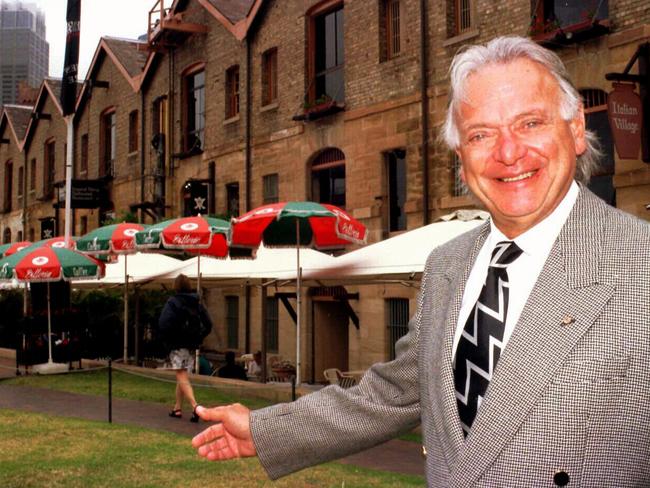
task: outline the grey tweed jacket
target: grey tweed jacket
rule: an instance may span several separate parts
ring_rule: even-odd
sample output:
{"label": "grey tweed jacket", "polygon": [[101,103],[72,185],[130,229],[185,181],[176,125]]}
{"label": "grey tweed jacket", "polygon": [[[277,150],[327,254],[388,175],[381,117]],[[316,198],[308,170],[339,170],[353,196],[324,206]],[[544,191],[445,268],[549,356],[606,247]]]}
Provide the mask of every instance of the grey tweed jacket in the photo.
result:
{"label": "grey tweed jacket", "polygon": [[452,343],[465,283],[477,254],[490,230],[486,224],[440,247],[431,254],[426,265],[416,313],[409,325],[409,333],[399,341],[397,360],[373,366],[356,387],[346,390],[331,386],[293,402],[252,412],[251,427],[260,461],[272,478],[371,447],[421,423],[426,454],[426,476],[429,487],[585,487],[650,487],[650,225],[608,206],[583,187],[576,203],[551,252],[499,362],[469,436],[464,440],[456,407],[452,366]]}

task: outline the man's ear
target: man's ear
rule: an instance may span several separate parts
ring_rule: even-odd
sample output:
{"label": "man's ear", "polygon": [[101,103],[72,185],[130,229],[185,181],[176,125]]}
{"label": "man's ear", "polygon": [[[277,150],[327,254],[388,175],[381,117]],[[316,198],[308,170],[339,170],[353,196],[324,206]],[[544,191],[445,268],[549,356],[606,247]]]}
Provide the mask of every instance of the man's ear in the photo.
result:
{"label": "man's ear", "polygon": [[575,117],[569,122],[574,140],[574,143],[576,155],[580,156],[586,151],[587,145],[585,130],[585,120],[584,111],[581,103],[580,106]]}

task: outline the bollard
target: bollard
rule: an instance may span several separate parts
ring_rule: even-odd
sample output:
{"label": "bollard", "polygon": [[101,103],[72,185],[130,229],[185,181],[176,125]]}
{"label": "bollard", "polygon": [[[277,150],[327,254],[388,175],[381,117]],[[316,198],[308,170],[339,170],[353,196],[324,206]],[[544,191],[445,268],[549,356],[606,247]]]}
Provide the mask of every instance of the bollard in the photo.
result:
{"label": "bollard", "polygon": [[294,375],[292,376],[291,377],[291,385],[292,397],[292,401],[295,401],[296,399],[296,376]]}
{"label": "bollard", "polygon": [[112,424],[112,360],[113,359],[109,358],[108,365],[108,422]]}

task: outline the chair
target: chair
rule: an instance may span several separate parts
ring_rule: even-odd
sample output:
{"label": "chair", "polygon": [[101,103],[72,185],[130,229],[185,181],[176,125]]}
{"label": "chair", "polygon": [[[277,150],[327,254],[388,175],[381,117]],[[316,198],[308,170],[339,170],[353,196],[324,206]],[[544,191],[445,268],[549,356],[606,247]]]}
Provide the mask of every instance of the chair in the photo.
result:
{"label": "chair", "polygon": [[348,388],[356,385],[356,378],[353,376],[343,372],[336,368],[330,368],[325,370],[324,370],[323,374],[328,381],[331,385],[337,385],[343,388]]}

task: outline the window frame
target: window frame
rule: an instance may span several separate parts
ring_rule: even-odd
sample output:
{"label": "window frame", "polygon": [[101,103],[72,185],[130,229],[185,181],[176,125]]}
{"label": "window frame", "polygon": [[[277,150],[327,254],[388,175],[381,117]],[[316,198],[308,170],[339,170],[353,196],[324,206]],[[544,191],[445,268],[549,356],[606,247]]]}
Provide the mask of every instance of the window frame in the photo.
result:
{"label": "window frame", "polygon": [[277,103],[278,93],[278,47],[273,47],[266,50],[262,55],[262,77],[261,84],[262,88],[261,103],[263,107]]}
{"label": "window frame", "polygon": [[9,212],[12,210],[13,198],[13,159],[8,159],[4,165],[4,184],[3,188],[4,192],[3,199],[3,212]]}
{"label": "window frame", "polygon": [[54,185],[56,166],[56,141],[53,137],[46,140],[44,144],[43,185],[43,197],[46,199],[52,198],[54,194]]}
{"label": "window frame", "polygon": [[224,89],[225,97],[225,119],[227,120],[232,119],[238,116],[240,112],[240,68],[238,64],[235,64],[226,69],[225,76],[225,85]]}
{"label": "window frame", "polygon": [[227,349],[239,349],[239,296],[235,295],[225,295],[225,318],[227,337]]}
{"label": "window frame", "polygon": [[455,35],[460,35],[471,30],[474,25],[474,15],[473,11],[474,7],[474,0],[453,0],[454,4],[454,17]]}
{"label": "window frame", "polygon": [[[206,105],[205,101],[207,81],[206,64],[202,62],[185,69],[182,75],[183,106],[182,109],[183,131],[183,150],[188,153],[193,154],[201,153],[204,149],[205,143],[206,113]],[[199,75],[203,75],[203,79],[202,83],[195,83],[196,79]],[[199,93],[198,99],[194,94]],[[195,144],[198,139],[199,145]]]}
{"label": "window frame", "polygon": [[278,353],[279,349],[279,298],[272,296],[267,296],[265,306],[265,314],[266,346],[267,352]]}
{"label": "window frame", "polygon": [[[321,203],[329,203],[344,209],[346,204],[347,190],[346,163],[345,154],[339,149],[335,147],[331,147],[322,150],[315,156],[310,165],[310,177],[311,199],[316,202]],[[325,177],[321,175],[327,175],[329,191],[328,199],[324,199],[321,193],[321,179]],[[335,198],[339,194],[335,192],[335,180],[343,178],[344,186],[341,200],[340,201]],[[332,173],[342,167],[343,173],[342,177]],[[315,186],[317,176],[319,185],[318,192]],[[330,155],[339,157],[335,160],[326,156]]]}
{"label": "window frame", "polygon": [[37,167],[37,163],[36,158],[32,158],[30,161],[29,176],[29,193],[35,193],[36,189],[36,183],[37,175],[36,177]]}
{"label": "window frame", "polygon": [[115,177],[115,170],[117,147],[117,143],[116,139],[117,131],[117,120],[115,107],[109,107],[100,113],[100,139],[99,162],[99,177]]}
{"label": "window frame", "polygon": [[[388,232],[399,232],[407,229],[407,220],[405,208],[408,191],[407,165],[406,152],[405,148],[398,148],[384,153],[386,177],[387,213],[388,220],[387,224]],[[398,187],[400,186],[399,177],[396,173],[400,171],[399,164],[401,160],[401,164],[403,192]],[[400,158],[398,152],[404,152]]]}
{"label": "window frame", "polygon": [[129,121],[128,144],[128,150],[129,154],[137,153],[139,149],[138,147],[139,137],[138,131],[139,127],[139,111],[136,109],[129,112]]}
{"label": "window frame", "polygon": [[20,166],[18,169],[18,179],[16,193],[18,199],[22,199],[24,195],[23,187],[25,182],[24,177],[25,179],[25,173],[24,166]]}
{"label": "window frame", "polygon": [[[395,345],[399,339],[408,333],[408,324],[410,316],[410,302],[408,298],[395,297],[385,298],[385,323],[387,338],[387,360],[393,360],[396,356]],[[397,318],[402,319],[399,323],[395,319]],[[395,310],[395,308],[401,308],[402,310]]]}
{"label": "window frame", "polygon": [[[342,62],[334,67],[317,73],[316,63],[317,55],[317,28],[316,24],[318,19],[322,17],[338,11],[344,11],[344,0],[326,0],[309,9],[306,14],[308,29],[307,43],[308,77],[307,103],[313,104],[327,95],[342,106],[345,99],[345,40],[344,32],[341,34],[342,38]],[[317,77],[332,73],[339,70],[343,70],[341,92],[340,94],[319,93],[316,86],[317,82]],[[343,28],[346,23],[343,16]]]}
{"label": "window frame", "polygon": [[279,202],[279,173],[271,173],[269,174],[263,175],[262,183],[263,195],[263,204],[265,205]]}
{"label": "window frame", "polygon": [[382,61],[388,61],[396,58],[401,55],[402,27],[402,12],[400,0],[381,0],[381,33],[382,37],[381,42],[381,53]]}
{"label": "window frame", "polygon": [[82,175],[87,175],[88,169],[88,148],[89,150],[88,141],[88,133],[86,133],[81,135],[80,142],[80,160],[79,173]]}

